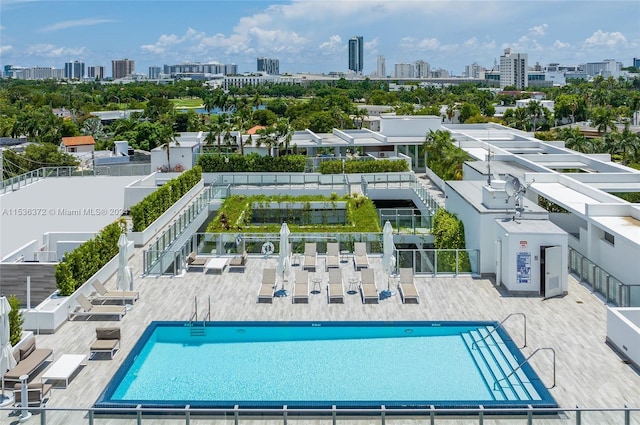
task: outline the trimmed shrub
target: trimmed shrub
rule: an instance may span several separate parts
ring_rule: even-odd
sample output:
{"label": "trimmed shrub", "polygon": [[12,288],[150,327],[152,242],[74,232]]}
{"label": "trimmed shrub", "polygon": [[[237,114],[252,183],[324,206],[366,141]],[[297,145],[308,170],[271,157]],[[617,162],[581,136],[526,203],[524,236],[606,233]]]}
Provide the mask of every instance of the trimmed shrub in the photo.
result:
{"label": "trimmed shrub", "polygon": [[258,155],[256,152],[244,156],[236,155],[203,154],[198,157],[198,164],[202,169],[203,172],[236,172],[241,173],[256,172],[304,172],[306,164],[306,157],[302,155],[288,155],[275,157]]}
{"label": "trimmed shrub", "polygon": [[[379,159],[381,160],[351,160],[344,160],[344,173],[348,174],[357,173],[373,173],[396,172],[405,172],[409,171],[409,166],[406,160]],[[320,162],[319,171],[322,174],[343,174],[343,164],[342,160],[328,160]]]}

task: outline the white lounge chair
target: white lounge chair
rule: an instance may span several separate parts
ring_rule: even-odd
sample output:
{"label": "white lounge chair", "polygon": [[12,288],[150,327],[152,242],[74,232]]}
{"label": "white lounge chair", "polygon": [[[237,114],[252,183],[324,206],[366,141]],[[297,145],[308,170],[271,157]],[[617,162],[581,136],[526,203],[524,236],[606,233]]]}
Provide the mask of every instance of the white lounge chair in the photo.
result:
{"label": "white lounge chair", "polygon": [[333,268],[339,268],[340,264],[340,260],[339,243],[337,242],[328,242],[327,244],[326,265],[326,269]]}
{"label": "white lounge chair", "polygon": [[104,285],[99,281],[95,281],[91,283],[96,290],[98,294],[93,300],[100,301],[123,301],[123,303],[127,301],[134,302],[139,299],[139,292],[135,291],[108,291]]}
{"label": "white lounge chair", "polygon": [[276,284],[276,268],[264,268],[263,273],[262,280],[257,299],[257,303],[272,303]]}
{"label": "white lounge chair", "polygon": [[400,268],[399,273],[399,280],[398,287],[401,298],[403,303],[412,303],[418,304],[420,300],[419,294],[416,286],[414,280],[413,270],[410,268]]}
{"label": "white lounge chair", "polygon": [[358,270],[369,267],[369,261],[366,249],[366,243],[362,242],[356,242],[354,245],[354,254],[353,258],[354,262],[354,269]]}
{"label": "white lounge chair", "polygon": [[119,321],[126,313],[126,307],[118,305],[94,305],[82,294],[77,294],[76,300],[80,306],[80,310],[73,313],[72,314],[76,316],[83,316],[87,317],[92,316],[108,316],[117,317]]}
{"label": "white lounge chair", "polygon": [[295,274],[294,288],[293,292],[292,301],[294,303],[309,303],[309,275],[308,271],[304,270],[298,270]]}
{"label": "white lounge chair", "polygon": [[327,288],[328,294],[328,303],[344,303],[344,288],[342,274],[340,269],[329,269],[329,279]]}
{"label": "white lounge chair", "polygon": [[313,243],[305,243],[305,249],[303,263],[303,270],[311,270],[315,271],[317,263],[317,247],[315,242]]}
{"label": "white lounge chair", "polygon": [[363,304],[377,304],[379,301],[379,295],[377,287],[375,281],[375,277],[374,273],[372,269],[367,268],[361,271],[361,278],[360,287]]}

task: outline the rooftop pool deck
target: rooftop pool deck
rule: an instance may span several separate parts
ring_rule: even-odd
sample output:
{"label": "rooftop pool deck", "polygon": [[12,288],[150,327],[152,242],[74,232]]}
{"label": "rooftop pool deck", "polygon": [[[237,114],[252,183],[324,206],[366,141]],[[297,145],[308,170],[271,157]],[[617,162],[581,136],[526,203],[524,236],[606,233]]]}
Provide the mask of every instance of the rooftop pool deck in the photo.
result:
{"label": "rooftop pool deck", "polygon": [[[325,260],[320,254],[316,274],[323,278],[321,294],[310,294],[309,304],[293,304],[291,296],[274,299],[272,304],[256,303],[263,268],[277,266],[277,257],[249,257],[244,273],[226,270],[221,274],[205,274],[200,271],[192,271],[176,277],[140,277],[142,270],[142,250],[138,249],[129,262],[135,277],[134,289],[140,291],[140,298],[120,321],[80,320],[67,322],[54,334],[37,336],[37,346],[53,348],[55,359],[64,354],[89,354],[89,347],[95,339],[95,328],[101,326],[119,326],[122,331],[121,349],[112,360],[90,360],[70,381],[66,389],[54,389],[47,404],[49,408],[91,408],[151,321],[189,321],[197,296],[199,313],[206,312],[209,297],[211,301],[211,321],[500,321],[512,313],[525,313],[527,318],[527,346],[521,350],[525,358],[538,348],[551,347],[556,351],[557,385],[549,391],[560,407],[570,409],[577,407],[605,408],[640,407],[640,374],[618,356],[606,343],[606,310],[603,301],[570,276],[568,295],[545,300],[535,297],[510,295],[483,278],[418,276],[415,281],[422,301],[418,305],[402,304],[398,294],[374,304],[363,304],[359,294],[345,294],[345,304],[331,304],[327,303]],[[553,382],[551,355],[546,352],[540,352],[531,359],[531,365],[545,385],[550,387]],[[47,411],[47,424],[87,424],[86,411],[61,412]],[[514,316],[505,322],[505,328],[519,347],[524,341],[522,317]],[[370,256],[371,266],[374,270],[379,291],[387,288],[387,280],[382,270],[381,257]],[[12,409],[0,409],[0,424],[18,423],[18,414]],[[356,275],[350,260],[340,264],[346,289],[349,277]],[[96,424],[135,424],[135,417],[120,420],[95,419]],[[175,424],[186,422],[164,418],[156,420],[146,420],[142,423]],[[533,423],[575,423],[575,419],[565,422],[554,418],[537,420]],[[330,424],[331,418],[306,419],[310,423]],[[377,422],[354,417],[350,422],[366,425]],[[106,282],[107,289],[116,290],[116,275]],[[478,423],[474,421],[445,419],[447,424]],[[640,425],[640,415],[634,412],[630,423]],[[590,422],[585,414],[582,423],[610,423],[598,416],[600,421]],[[265,423],[272,421],[261,417],[245,421]],[[389,422],[405,423],[414,421],[388,418]],[[233,416],[219,419],[232,424]],[[213,423],[209,420],[204,422],[192,418],[191,423]],[[288,289],[292,289],[293,281],[284,284]],[[617,412],[615,417],[622,421],[622,413]],[[34,417],[29,422],[38,423],[40,418]],[[273,419],[273,423],[283,423],[281,419]],[[526,423],[526,418],[519,418],[520,423]],[[33,382],[41,382],[38,375]]]}

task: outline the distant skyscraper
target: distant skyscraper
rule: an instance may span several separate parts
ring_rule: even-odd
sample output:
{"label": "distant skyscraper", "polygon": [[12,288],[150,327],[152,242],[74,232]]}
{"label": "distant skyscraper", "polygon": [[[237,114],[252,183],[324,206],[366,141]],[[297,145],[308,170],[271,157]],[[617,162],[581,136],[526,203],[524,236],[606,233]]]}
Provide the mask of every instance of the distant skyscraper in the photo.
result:
{"label": "distant skyscraper", "polygon": [[131,76],[135,71],[135,61],[126,59],[120,60],[112,60],[112,79],[118,79],[125,78]]}
{"label": "distant skyscraper", "polygon": [[401,63],[399,64],[395,64],[395,71],[394,76],[397,78],[413,78],[414,76],[414,68],[411,64],[405,63]]}
{"label": "distant skyscraper", "polygon": [[637,67],[635,68],[640,68],[640,58],[633,58],[632,66]]}
{"label": "distant skyscraper", "polygon": [[377,58],[376,75],[376,77],[384,78],[387,74],[386,73],[386,64],[385,57],[381,55],[380,54]]}
{"label": "distant skyscraper", "polygon": [[272,59],[264,57],[260,57],[262,58],[257,58],[257,72],[264,72],[271,75],[280,75],[279,66],[279,59]]}
{"label": "distant skyscraper", "polygon": [[504,88],[508,86],[515,86],[517,89],[522,90],[528,87],[528,58],[527,54],[521,53],[512,53],[510,48],[504,49],[504,54],[500,58],[500,88]]}
{"label": "distant skyscraper", "polygon": [[414,67],[414,77],[417,78],[429,78],[430,76],[430,64],[422,60],[420,60],[415,62]]}
{"label": "distant skyscraper", "polygon": [[148,78],[151,79],[158,79],[162,70],[162,68],[158,66],[150,66],[148,69]]}
{"label": "distant skyscraper", "polygon": [[87,77],[94,80],[104,80],[106,76],[105,67],[103,66],[89,66],[87,69]]}
{"label": "distant skyscraper", "polygon": [[359,74],[362,74],[363,68],[363,36],[354,36],[349,40],[348,44],[348,48],[349,70],[353,71]]}
{"label": "distant skyscraper", "polygon": [[465,77],[470,78],[480,78],[480,74],[482,73],[482,67],[478,64],[474,62],[473,64],[465,66]]}
{"label": "distant skyscraper", "polygon": [[77,61],[72,61],[74,62],[69,62],[65,63],[64,76],[65,78],[78,80],[83,78],[85,75],[85,63]]}

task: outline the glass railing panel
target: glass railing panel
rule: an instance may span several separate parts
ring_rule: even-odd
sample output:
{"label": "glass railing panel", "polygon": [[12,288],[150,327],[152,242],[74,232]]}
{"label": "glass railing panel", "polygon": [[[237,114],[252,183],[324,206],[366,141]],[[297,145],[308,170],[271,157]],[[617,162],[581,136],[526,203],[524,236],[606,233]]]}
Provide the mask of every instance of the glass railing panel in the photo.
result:
{"label": "glass railing panel", "polygon": [[609,277],[608,288],[608,292],[607,301],[619,307],[619,288],[621,284],[618,280],[613,277]]}
{"label": "glass railing panel", "polygon": [[426,250],[422,251],[414,251],[415,264],[415,273],[423,273],[433,275],[436,273],[436,250]]}
{"label": "glass railing panel", "polygon": [[608,274],[601,269],[597,267],[595,268],[594,289],[597,291],[601,293],[606,293],[607,278]]}
{"label": "glass railing panel", "polygon": [[438,250],[436,257],[436,274],[455,274],[457,271],[457,250]]}
{"label": "glass railing panel", "polygon": [[638,285],[632,285],[627,287],[629,293],[628,297],[629,307],[640,307],[640,284]]}

